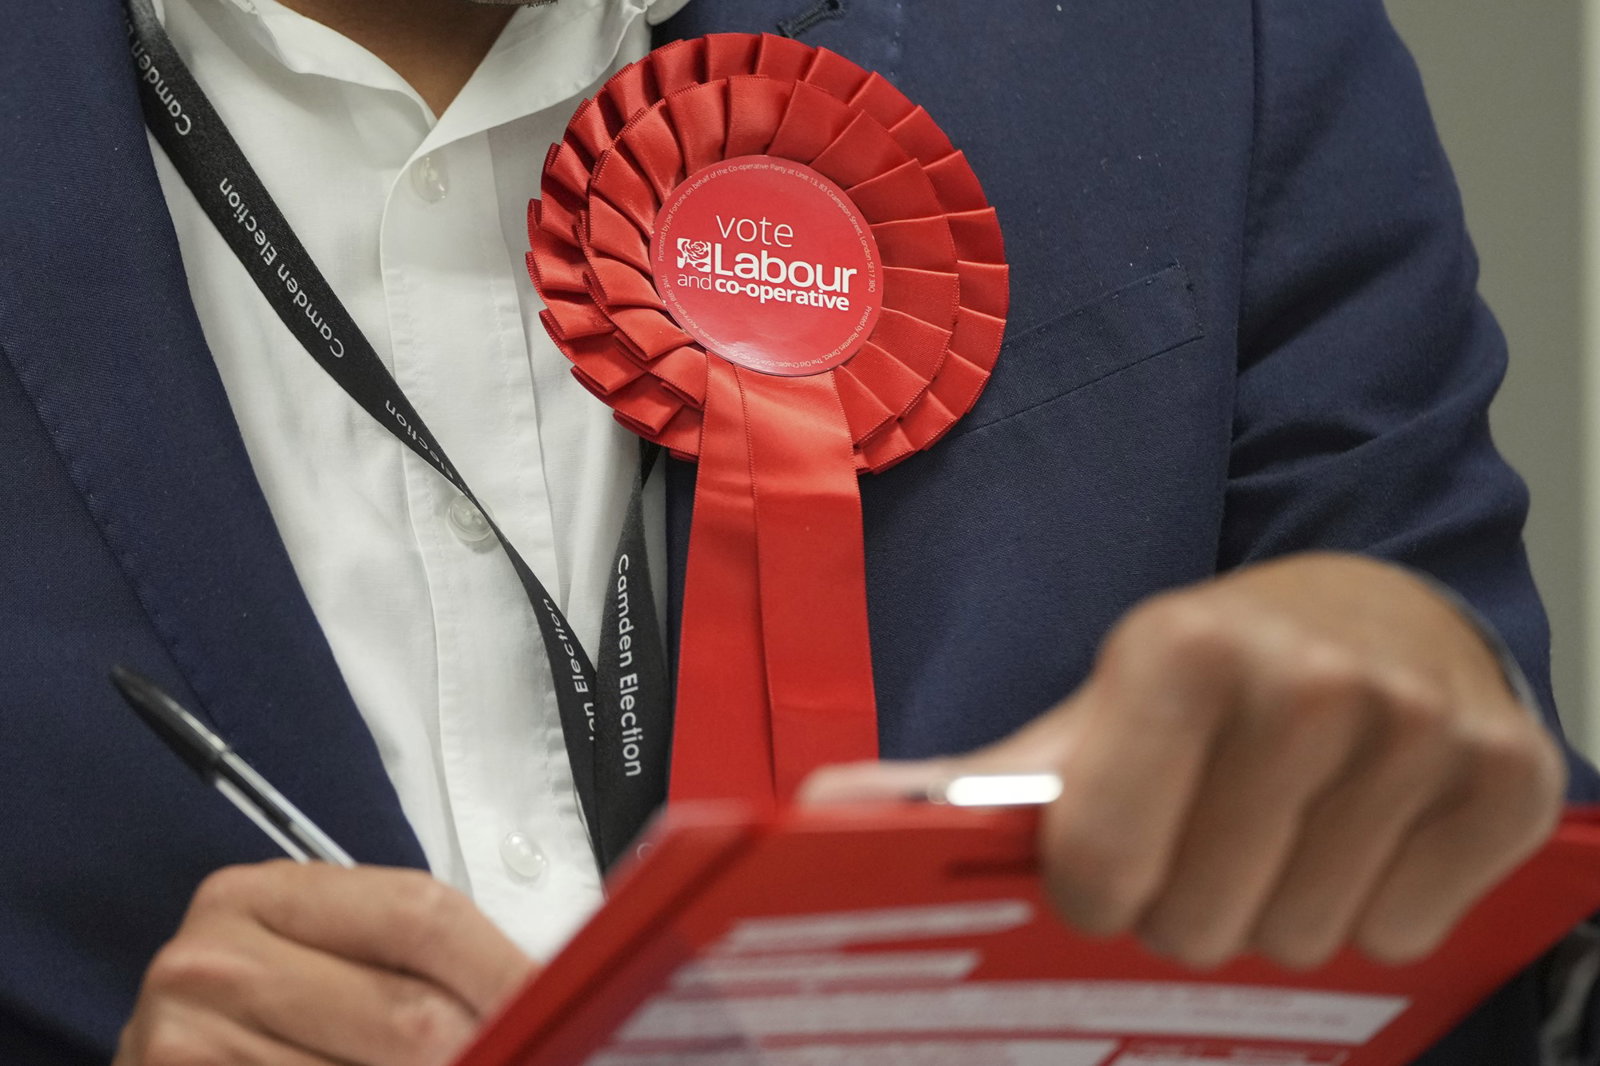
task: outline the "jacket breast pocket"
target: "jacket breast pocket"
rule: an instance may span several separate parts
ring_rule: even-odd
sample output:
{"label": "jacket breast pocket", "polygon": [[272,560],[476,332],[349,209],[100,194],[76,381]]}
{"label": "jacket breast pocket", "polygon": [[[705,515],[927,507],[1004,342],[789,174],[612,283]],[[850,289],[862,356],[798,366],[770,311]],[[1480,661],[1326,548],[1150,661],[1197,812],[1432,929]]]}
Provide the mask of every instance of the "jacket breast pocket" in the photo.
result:
{"label": "jacket breast pocket", "polygon": [[986,389],[972,412],[957,424],[952,435],[961,435],[1028,411],[1133,365],[1204,336],[1188,274],[1179,263],[1109,293],[1007,340]]}

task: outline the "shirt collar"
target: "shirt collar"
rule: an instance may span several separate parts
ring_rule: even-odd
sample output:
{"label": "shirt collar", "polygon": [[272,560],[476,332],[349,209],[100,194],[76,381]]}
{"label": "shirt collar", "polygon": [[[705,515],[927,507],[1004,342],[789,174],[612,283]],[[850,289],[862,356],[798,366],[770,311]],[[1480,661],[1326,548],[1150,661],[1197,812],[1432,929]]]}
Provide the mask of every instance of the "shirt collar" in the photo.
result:
{"label": "shirt collar", "polygon": [[[444,116],[433,116],[424,101],[398,74],[364,47],[275,0],[220,0],[244,15],[253,39],[289,71],[399,93],[413,101],[432,127],[421,152],[558,104],[590,87],[614,65],[628,27],[642,16],[652,25],[671,17],[684,7],[689,0],[558,0],[551,4],[518,8],[482,63]],[[156,0],[159,16],[164,5]]]}
{"label": "shirt collar", "polygon": [[670,18],[676,14],[687,4],[689,0],[647,0],[647,19],[650,25],[656,25]]}
{"label": "shirt collar", "polygon": [[458,97],[431,132],[425,150],[555,106],[592,88],[615,64],[629,27],[648,12],[649,0],[560,0],[552,5],[519,8]]}

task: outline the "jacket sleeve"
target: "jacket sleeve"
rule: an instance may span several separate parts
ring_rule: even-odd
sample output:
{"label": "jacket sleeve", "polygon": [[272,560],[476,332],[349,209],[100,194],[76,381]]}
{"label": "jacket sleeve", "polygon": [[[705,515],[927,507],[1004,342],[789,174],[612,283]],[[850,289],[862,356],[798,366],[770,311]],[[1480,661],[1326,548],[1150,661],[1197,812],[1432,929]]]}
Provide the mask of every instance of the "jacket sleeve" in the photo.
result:
{"label": "jacket sleeve", "polygon": [[[1219,564],[1225,568],[1311,547],[1360,552],[1412,567],[1450,586],[1499,634],[1524,672],[1553,731],[1560,735],[1550,684],[1548,627],[1520,540],[1528,502],[1526,487],[1495,450],[1486,414],[1508,363],[1504,337],[1476,291],[1477,261],[1465,227],[1458,190],[1434,129],[1415,66],[1377,0],[1255,0],[1256,111],[1247,211],[1234,434]],[[1600,799],[1600,779],[1569,747],[1573,800]]]}

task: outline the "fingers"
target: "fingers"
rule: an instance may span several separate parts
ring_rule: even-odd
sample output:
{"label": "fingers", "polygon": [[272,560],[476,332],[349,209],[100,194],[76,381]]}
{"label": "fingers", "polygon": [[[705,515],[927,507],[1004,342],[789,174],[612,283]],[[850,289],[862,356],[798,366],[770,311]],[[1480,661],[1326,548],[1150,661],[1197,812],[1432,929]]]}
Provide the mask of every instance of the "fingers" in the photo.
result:
{"label": "fingers", "polygon": [[462,894],[420,871],[364,867],[346,870],[320,864],[275,863],[261,867],[239,867],[221,871],[205,882],[195,900],[196,909],[217,908],[244,912],[279,936],[338,956],[421,977],[459,996],[468,1007],[481,1014],[491,1010],[527,976],[531,962]]}
{"label": "fingers", "polygon": [[190,936],[177,938],[157,955],[146,975],[146,989],[165,1003],[178,1004],[179,1015],[191,1018],[200,1004],[210,1016],[278,1042],[338,1062],[361,1063],[429,1064],[444,1062],[473,1035],[478,1017],[460,999],[439,987],[413,977],[360,964],[274,936],[261,927],[231,915]]}
{"label": "fingers", "polygon": [[1317,558],[1276,564],[1151,601],[1130,614],[1107,639],[1092,674],[1076,694],[1023,731],[971,757],[895,767],[849,766],[820,777],[807,797],[825,800],[883,798],[920,792],[937,781],[968,773],[1056,771],[1064,790],[1041,821],[1041,859],[1048,891],[1064,918],[1090,934],[1136,933],[1151,949],[1204,969],[1251,949],[1292,968],[1316,966],[1351,944],[1384,961],[1411,960],[1432,950],[1472,904],[1547,837],[1559,813],[1565,770],[1557,748],[1536,717],[1512,698],[1485,643],[1456,610],[1408,575],[1364,560]]}
{"label": "fingers", "polygon": [[1272,677],[1257,680],[1258,690],[1243,697],[1246,710],[1233,716],[1219,734],[1206,778],[1189,807],[1187,821],[1167,879],[1137,924],[1141,936],[1158,950],[1197,967],[1214,967],[1248,948],[1258,915],[1267,903],[1302,832],[1308,806],[1324,787],[1343,772],[1373,716],[1373,699],[1342,657],[1326,654],[1319,659],[1304,659],[1294,678]]}
{"label": "fingers", "polygon": [[[1075,805],[1072,813],[1051,812],[1045,844],[1055,895],[1067,917],[1091,932],[1135,931],[1154,949],[1196,967],[1211,967],[1252,948],[1287,966],[1314,966],[1351,941],[1381,959],[1409,959],[1434,948],[1469,906],[1543,839],[1558,809],[1561,778],[1555,747],[1527,712],[1491,689],[1475,700],[1429,678],[1416,659],[1398,662],[1281,610],[1254,612],[1234,597],[1184,595],[1137,611],[1109,641],[1070,727],[1079,734],[1061,772],[1075,784],[1061,802]],[[1096,872],[1108,854],[1121,876]],[[1197,782],[1189,777],[1196,755],[1205,760]],[[1098,911],[1084,912],[1085,883]]]}
{"label": "fingers", "polygon": [[1411,685],[1396,677],[1374,697],[1375,729],[1349,772],[1326,789],[1308,808],[1294,849],[1254,931],[1251,946],[1289,966],[1303,969],[1320,965],[1353,938],[1358,919],[1376,885],[1393,864],[1402,843],[1437,798],[1462,772],[1467,752],[1465,736],[1452,724],[1445,698],[1435,688]]}
{"label": "fingers", "polygon": [[1511,721],[1483,730],[1470,740],[1469,768],[1445,802],[1421,822],[1400,847],[1396,861],[1374,893],[1362,917],[1356,940],[1368,954],[1390,961],[1408,961],[1423,957],[1438,945],[1468,908],[1486,891],[1529,856],[1551,832],[1558,818],[1565,784],[1565,765],[1549,739],[1529,721]]}
{"label": "fingers", "polygon": [[1246,680],[1208,614],[1173,598],[1130,618],[1107,642],[1092,679],[1062,713],[1061,727],[1070,735],[1060,746],[1063,795],[1044,818],[1042,849],[1048,889],[1067,920],[1090,933],[1108,935],[1133,929],[1158,899],[1183,853],[1181,841],[1214,762],[1214,748],[1225,723],[1222,711],[1238,703]]}
{"label": "fingers", "polygon": [[459,894],[418,872],[369,868],[347,869],[280,862],[220,871],[202,884],[177,935],[156,956],[145,975],[135,1012],[124,1032],[116,1066],[179,1066],[191,1062],[335,1063],[356,1066],[440,1066],[471,1038],[479,1023],[529,972],[531,963]]}

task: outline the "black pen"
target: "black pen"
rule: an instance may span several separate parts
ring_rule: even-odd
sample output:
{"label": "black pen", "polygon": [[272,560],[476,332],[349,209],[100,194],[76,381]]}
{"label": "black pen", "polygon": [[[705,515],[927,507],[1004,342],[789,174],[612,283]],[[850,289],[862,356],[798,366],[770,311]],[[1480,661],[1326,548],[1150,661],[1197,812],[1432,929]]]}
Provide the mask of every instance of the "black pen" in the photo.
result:
{"label": "black pen", "polygon": [[326,834],[233,751],[229,745],[187,711],[154,682],[122,666],[114,666],[110,676],[115,687],[152,730],[206,782],[212,785],[280,846],[288,855],[300,862],[318,860],[346,867],[355,866],[354,860]]}

